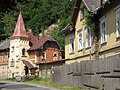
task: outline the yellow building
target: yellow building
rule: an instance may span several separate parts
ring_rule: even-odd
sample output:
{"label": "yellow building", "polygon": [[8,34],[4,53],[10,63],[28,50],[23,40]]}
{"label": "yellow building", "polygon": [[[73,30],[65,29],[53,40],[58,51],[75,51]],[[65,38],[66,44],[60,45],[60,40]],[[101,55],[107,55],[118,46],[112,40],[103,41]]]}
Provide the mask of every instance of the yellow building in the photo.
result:
{"label": "yellow building", "polygon": [[[79,62],[85,60],[97,60],[95,59],[105,58],[113,55],[120,54],[120,0],[81,0],[77,0],[76,3],[73,13],[71,21],[71,23],[66,26],[61,33],[61,34],[65,34],[65,55],[66,63],[68,64],[77,61]],[[89,12],[93,13],[89,15],[91,15],[91,16],[90,20],[95,22],[88,25],[85,22],[86,19],[87,21],[86,17],[83,17]],[[91,27],[91,26],[89,25],[93,25],[94,27],[93,31]]]}

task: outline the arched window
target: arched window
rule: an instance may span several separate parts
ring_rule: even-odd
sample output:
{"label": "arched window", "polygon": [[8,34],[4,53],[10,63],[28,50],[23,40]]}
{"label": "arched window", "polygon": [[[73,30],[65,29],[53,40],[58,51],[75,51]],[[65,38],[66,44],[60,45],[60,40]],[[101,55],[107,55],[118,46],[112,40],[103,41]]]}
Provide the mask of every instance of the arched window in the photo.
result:
{"label": "arched window", "polygon": [[46,54],[47,53],[43,52],[41,54],[42,59],[46,59]]}
{"label": "arched window", "polygon": [[25,56],[25,49],[22,49],[22,56]]}
{"label": "arched window", "polygon": [[58,60],[58,56],[57,52],[54,52],[53,56],[53,60]]}

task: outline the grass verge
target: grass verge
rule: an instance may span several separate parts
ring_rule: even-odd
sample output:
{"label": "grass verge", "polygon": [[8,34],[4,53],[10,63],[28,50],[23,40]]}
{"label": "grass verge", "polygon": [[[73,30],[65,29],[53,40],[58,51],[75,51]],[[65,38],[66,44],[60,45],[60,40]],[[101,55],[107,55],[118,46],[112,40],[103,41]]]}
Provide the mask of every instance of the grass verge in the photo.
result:
{"label": "grass verge", "polygon": [[81,90],[79,88],[68,86],[64,86],[52,83],[51,79],[49,78],[45,79],[41,78],[35,78],[37,79],[28,80],[30,79],[23,81],[28,83],[35,84],[45,86],[59,89],[64,90]]}

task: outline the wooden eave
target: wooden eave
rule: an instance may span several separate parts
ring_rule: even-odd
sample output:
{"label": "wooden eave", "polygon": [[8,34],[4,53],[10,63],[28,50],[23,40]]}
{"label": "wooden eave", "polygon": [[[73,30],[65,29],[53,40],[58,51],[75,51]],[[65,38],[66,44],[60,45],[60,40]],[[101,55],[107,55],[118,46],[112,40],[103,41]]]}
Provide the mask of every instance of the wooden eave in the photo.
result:
{"label": "wooden eave", "polygon": [[109,5],[112,0],[108,0],[108,1],[101,5],[101,7],[96,10],[97,11],[93,13],[93,16],[97,15],[97,14],[103,10],[107,5]]}
{"label": "wooden eave", "polygon": [[72,16],[72,20],[71,21],[74,26],[75,26],[78,15],[80,7],[80,4],[82,0],[77,0],[74,8]]}
{"label": "wooden eave", "polygon": [[71,21],[62,31],[60,34],[65,34],[70,32],[74,30],[75,30],[75,26],[78,15],[79,11],[80,4],[82,0],[76,0],[76,1],[73,11]]}

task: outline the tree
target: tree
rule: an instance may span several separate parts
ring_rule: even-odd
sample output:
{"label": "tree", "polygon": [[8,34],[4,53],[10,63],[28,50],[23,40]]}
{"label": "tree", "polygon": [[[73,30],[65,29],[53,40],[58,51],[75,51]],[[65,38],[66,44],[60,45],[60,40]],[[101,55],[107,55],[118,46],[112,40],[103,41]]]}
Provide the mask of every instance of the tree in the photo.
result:
{"label": "tree", "polygon": [[[57,38],[58,33],[70,22],[70,17],[72,13],[72,8],[74,4],[75,3],[68,1],[70,0],[24,0],[22,3],[22,14],[25,24],[26,30],[30,29],[28,28],[32,29],[33,33],[33,34],[37,35],[37,34],[41,33],[42,30],[46,29],[46,28],[54,23],[58,23],[59,24],[59,28],[56,29],[50,33],[54,39],[58,41],[63,48],[64,44],[64,38],[62,36],[58,36]],[[1,28],[2,32],[0,32],[0,35],[3,35],[4,37],[0,39],[5,39],[7,37],[11,36],[13,29],[14,31],[15,26],[20,10],[20,0],[11,0],[10,5],[14,5],[13,6],[5,7],[4,6],[2,7],[6,9],[1,13],[0,14],[0,30]],[[56,33],[56,37],[55,35]],[[15,2],[16,1],[18,2]]]}

